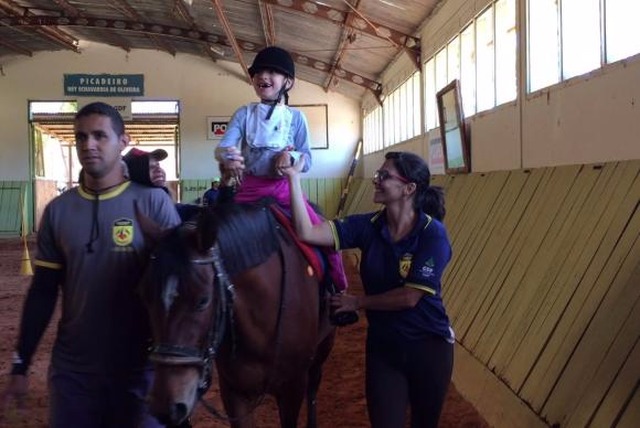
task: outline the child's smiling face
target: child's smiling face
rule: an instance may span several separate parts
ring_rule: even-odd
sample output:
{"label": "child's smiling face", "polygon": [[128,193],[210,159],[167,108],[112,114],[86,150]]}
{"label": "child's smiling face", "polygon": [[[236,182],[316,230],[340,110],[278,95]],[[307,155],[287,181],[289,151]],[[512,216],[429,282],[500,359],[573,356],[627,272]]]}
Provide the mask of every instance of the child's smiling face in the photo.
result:
{"label": "child's smiling face", "polygon": [[264,101],[276,101],[282,88],[286,85],[289,90],[292,84],[292,79],[273,69],[262,69],[255,73],[252,79],[254,90],[259,98]]}

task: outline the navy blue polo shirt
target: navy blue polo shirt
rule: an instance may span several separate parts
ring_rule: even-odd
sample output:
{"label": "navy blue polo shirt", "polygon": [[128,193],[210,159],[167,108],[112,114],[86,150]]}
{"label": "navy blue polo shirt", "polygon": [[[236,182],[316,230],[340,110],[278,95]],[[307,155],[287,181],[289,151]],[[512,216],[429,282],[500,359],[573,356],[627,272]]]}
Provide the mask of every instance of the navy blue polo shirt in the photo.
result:
{"label": "navy blue polo shirt", "polygon": [[444,224],[423,213],[419,213],[419,218],[414,228],[405,238],[398,242],[392,242],[387,223],[385,211],[350,216],[333,221],[337,249],[358,248],[363,252],[360,264],[360,274],[366,295],[380,294],[398,287],[408,286],[423,290],[424,294],[415,307],[403,310],[391,311],[367,310],[370,338],[388,341],[391,336],[408,340],[416,340],[435,334],[441,336],[452,343],[455,338],[441,298],[441,275],[453,255]]}

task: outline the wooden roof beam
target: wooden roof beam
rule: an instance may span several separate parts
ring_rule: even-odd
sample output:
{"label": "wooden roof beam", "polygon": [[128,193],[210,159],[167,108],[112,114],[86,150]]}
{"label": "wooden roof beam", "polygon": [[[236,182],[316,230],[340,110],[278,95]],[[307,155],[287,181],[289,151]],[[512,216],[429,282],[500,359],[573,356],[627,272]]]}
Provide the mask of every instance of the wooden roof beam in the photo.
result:
{"label": "wooden roof beam", "polygon": [[79,9],[77,9],[74,5],[70,4],[67,0],[53,0],[53,2],[63,9],[65,15],[73,17],[83,16]]}
{"label": "wooden roof beam", "polygon": [[267,46],[272,46],[276,44],[275,23],[271,4],[266,4],[261,0],[259,0],[259,8],[265,40]]}
{"label": "wooden roof beam", "polygon": [[[143,19],[133,7],[125,0],[106,0],[109,4],[129,18],[138,21],[142,23]],[[176,53],[176,49],[164,40],[152,34],[147,34],[147,37],[157,46],[159,50],[168,52],[170,54],[175,57]]]}
{"label": "wooden roof beam", "polygon": [[[369,20],[351,4],[345,0],[343,0],[354,13],[358,15],[361,20],[380,37],[387,39],[390,42],[396,47],[401,47],[403,51],[407,53],[418,71],[420,71],[420,40],[412,36],[404,35],[407,37],[403,44],[399,45],[392,39],[392,35],[383,31],[385,27],[381,27],[377,24]],[[411,39],[407,38],[411,36]]]}
{"label": "wooden roof beam", "polygon": [[0,39],[0,45],[1,45],[19,54],[25,55],[30,57],[34,54],[32,52],[19,46],[2,39]]}
{"label": "wooden roof beam", "polygon": [[185,6],[184,0],[174,0],[174,14],[180,17],[184,21],[189,24],[191,28],[198,29],[198,26],[186,5]]}
{"label": "wooden roof beam", "polygon": [[231,28],[230,24],[222,7],[221,0],[211,0],[212,3],[216,11],[218,18],[222,25],[224,31],[226,35],[227,39],[231,46],[236,56],[244,71],[249,83],[251,84],[251,78],[249,74],[247,65],[245,61],[240,47],[234,33]]}
{"label": "wooden roof beam", "polygon": [[405,47],[413,49],[420,46],[420,39],[415,37],[390,28],[385,25],[369,20],[349,3],[345,2],[359,17],[351,22],[346,22],[345,15],[345,11],[314,3],[312,8],[308,7],[308,1],[304,0],[289,0],[290,5],[288,6],[282,4],[276,0],[261,0],[283,9],[288,9],[307,14],[312,16],[330,21],[337,25],[343,25],[375,37],[389,41],[395,47]]}
{"label": "wooden roof beam", "polygon": [[[62,8],[65,16],[76,17],[87,17],[80,10],[66,0],[53,0],[56,4]],[[126,52],[130,52],[131,48],[129,44],[125,39],[118,35],[112,32],[104,36],[109,41],[111,41],[110,45],[111,44],[126,51]]]}
{"label": "wooden roof beam", "polygon": [[[79,54],[79,50],[78,46],[79,42],[76,38],[54,26],[48,27],[40,27],[36,25],[36,28],[30,28],[29,30],[40,35],[59,46],[73,51]],[[28,8],[19,5],[11,0],[0,0],[0,10],[3,10],[10,18],[25,19],[29,19],[33,18],[38,19],[44,17],[42,16],[33,14]]]}
{"label": "wooden roof beam", "polygon": [[[19,18],[11,17],[3,22],[5,26],[12,27],[47,26],[64,25],[85,28],[116,29],[141,34],[171,35],[173,37],[202,43],[215,44],[231,47],[231,41],[222,35],[160,24],[147,24],[119,19],[85,18],[63,18],[55,17]],[[343,69],[336,69],[334,73],[336,77],[347,81],[375,92],[380,89],[381,84],[366,77]],[[327,72],[331,69],[331,64],[305,55],[290,52],[296,63],[322,71]],[[240,51],[255,53],[262,47],[254,42],[237,39],[235,41]]]}
{"label": "wooden roof beam", "polygon": [[[341,40],[333,60],[331,69],[325,83],[324,88],[327,92],[334,81],[335,71],[341,67],[341,63],[347,44],[355,40],[355,32],[346,25],[353,19],[353,13],[349,12],[346,16],[342,28]],[[355,6],[356,10],[359,5],[360,0],[357,0]]]}
{"label": "wooden roof beam", "polygon": [[35,33],[36,32],[42,35],[58,45],[78,53],[80,52],[79,47],[79,41],[65,32],[60,30],[56,27],[41,27],[35,29]]}
{"label": "wooden roof beam", "polygon": [[[189,25],[193,30],[202,31],[193,17],[190,11],[184,2],[184,0],[174,0],[174,15],[176,15]],[[206,43],[200,45],[200,49],[204,56],[209,57],[213,62],[217,62],[218,58],[211,49],[210,44]]]}

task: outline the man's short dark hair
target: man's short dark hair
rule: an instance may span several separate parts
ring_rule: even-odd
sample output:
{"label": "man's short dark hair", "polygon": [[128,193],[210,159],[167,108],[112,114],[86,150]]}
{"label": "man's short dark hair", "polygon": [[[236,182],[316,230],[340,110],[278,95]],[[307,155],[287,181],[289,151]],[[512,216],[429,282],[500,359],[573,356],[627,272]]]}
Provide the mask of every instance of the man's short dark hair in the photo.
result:
{"label": "man's short dark hair", "polygon": [[119,137],[125,133],[125,126],[122,117],[118,111],[112,106],[103,102],[94,102],[84,106],[75,116],[75,120],[95,114],[109,117],[111,120],[113,129]]}

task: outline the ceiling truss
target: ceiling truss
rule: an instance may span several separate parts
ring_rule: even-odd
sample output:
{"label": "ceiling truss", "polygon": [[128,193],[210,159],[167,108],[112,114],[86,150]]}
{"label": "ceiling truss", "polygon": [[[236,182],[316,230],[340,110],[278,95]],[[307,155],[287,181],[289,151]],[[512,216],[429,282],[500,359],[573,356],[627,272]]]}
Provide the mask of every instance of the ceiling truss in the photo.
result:
{"label": "ceiling truss", "polygon": [[405,53],[420,71],[420,38],[414,34],[444,0],[250,0],[0,0],[0,58],[17,54],[31,56],[42,51],[69,50],[80,53],[79,41],[105,43],[130,52],[134,49],[156,49],[174,56],[183,53],[204,57],[214,62],[223,59],[238,62],[249,82],[248,66],[253,56],[265,46],[277,45],[288,49],[297,65],[302,65],[300,77],[329,91],[341,92],[352,97],[360,98],[369,90],[380,100],[382,85],[378,81],[391,63]]}
{"label": "ceiling truss", "polygon": [[[211,33],[179,27],[156,24],[149,24],[138,21],[96,18],[74,17],[31,16],[23,18],[11,17],[0,18],[0,22],[6,26],[19,28],[34,26],[44,27],[69,26],[88,28],[114,29],[158,36],[164,35],[207,43],[218,44],[231,47],[233,43],[226,37]],[[342,79],[348,80],[355,84],[376,92],[381,90],[381,84],[358,74],[340,69],[336,69],[335,76]],[[331,70],[331,65],[323,61],[301,54],[291,52],[295,62],[321,70],[327,71]],[[256,52],[262,47],[252,42],[235,39],[239,50],[250,52]]]}

